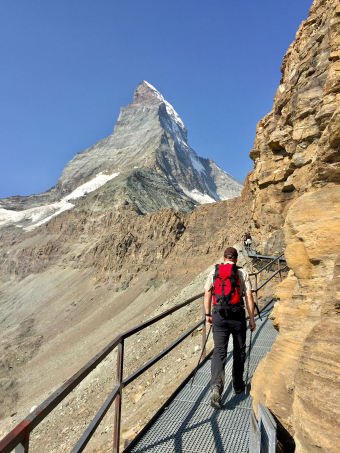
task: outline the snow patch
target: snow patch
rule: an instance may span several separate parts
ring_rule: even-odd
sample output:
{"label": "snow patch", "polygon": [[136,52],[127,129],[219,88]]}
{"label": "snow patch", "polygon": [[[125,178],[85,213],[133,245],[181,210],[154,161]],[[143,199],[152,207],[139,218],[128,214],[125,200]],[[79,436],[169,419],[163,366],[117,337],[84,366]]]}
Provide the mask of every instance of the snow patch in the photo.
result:
{"label": "snow patch", "polygon": [[184,187],[179,184],[180,187],[185,194],[197,202],[201,204],[214,203],[217,201],[211,197],[207,194],[206,193],[202,193],[196,189],[190,191]]}
{"label": "snow patch", "polygon": [[185,128],[184,124],[172,105],[167,102],[161,94],[156,88],[146,81],[144,81],[153,92],[156,98],[160,100],[165,104],[167,112],[171,120],[166,122],[167,129],[177,143],[184,152],[188,153],[193,167],[199,175],[206,170],[199,160],[195,152],[189,147],[187,142]]}
{"label": "snow patch", "polygon": [[[22,222],[24,223],[16,226],[21,227],[25,230],[28,231],[44,223],[49,220],[56,215],[66,210],[70,209],[74,207],[74,205],[63,200],[62,201],[48,205],[40,207],[31,208],[27,210],[21,211],[17,211],[7,210],[3,208],[0,208],[0,226],[4,226],[9,225],[15,223]],[[33,225],[25,226],[29,223],[33,223]]]}
{"label": "snow patch", "polygon": [[189,156],[193,166],[195,170],[199,173],[205,172],[205,168],[204,167],[198,159],[195,154],[193,150],[190,147],[190,152]]}
{"label": "snow patch", "polygon": [[171,104],[167,102],[163,96],[161,94],[156,88],[146,81],[143,81],[152,89],[155,96],[157,98],[164,102],[167,111],[169,115],[175,122],[177,124],[182,128],[185,128],[184,124],[179,116]]}
{"label": "snow patch", "polygon": [[20,223],[15,226],[23,228],[26,231],[30,231],[52,219],[54,217],[65,211],[74,207],[74,204],[70,203],[69,200],[73,200],[81,197],[97,189],[110,180],[116,177],[120,173],[114,173],[110,175],[103,175],[102,172],[90,181],[81,185],[70,194],[61,199],[60,201],[49,205],[32,208],[26,210],[20,211],[7,210],[0,207],[0,227],[13,224],[14,223]]}
{"label": "snow patch", "polygon": [[97,189],[103,185],[110,180],[116,177],[120,173],[114,173],[110,175],[103,175],[102,172],[98,174],[97,173],[96,177],[86,183],[83,184],[73,191],[73,192],[62,199],[63,200],[67,201],[81,197],[88,193],[89,193]]}
{"label": "snow patch", "polygon": [[[56,216],[65,211],[74,207],[75,206],[71,203],[65,202],[66,201],[61,201],[61,202],[50,205],[48,206],[50,207],[57,210],[47,217],[45,217],[36,223],[30,226],[24,228],[24,230],[29,231],[30,231],[43,224],[50,220],[55,216]],[[20,228],[23,225],[19,225]]]}

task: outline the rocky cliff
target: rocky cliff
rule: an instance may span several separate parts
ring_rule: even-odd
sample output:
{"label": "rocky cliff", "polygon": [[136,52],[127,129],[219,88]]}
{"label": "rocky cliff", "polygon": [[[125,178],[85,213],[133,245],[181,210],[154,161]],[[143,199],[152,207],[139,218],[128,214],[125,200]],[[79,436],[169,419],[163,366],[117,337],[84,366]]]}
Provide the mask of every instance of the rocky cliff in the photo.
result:
{"label": "rocky cliff", "polygon": [[261,363],[253,379],[252,390],[255,410],[258,402],[266,403],[280,422],[280,435],[288,451],[305,452],[338,452],[339,446],[340,364],[340,319],[338,283],[340,248],[338,231],[340,227],[340,153],[340,2],[332,0],[315,0],[308,17],[301,25],[283,60],[281,81],[275,97],[272,111],[258,123],[255,144],[250,156],[254,161],[254,170],[250,178],[250,186],[254,197],[253,216],[258,233],[266,237],[280,237],[285,241],[287,262],[291,270],[288,278],[277,287],[276,294],[277,301],[273,315],[275,324],[280,333],[272,350]]}

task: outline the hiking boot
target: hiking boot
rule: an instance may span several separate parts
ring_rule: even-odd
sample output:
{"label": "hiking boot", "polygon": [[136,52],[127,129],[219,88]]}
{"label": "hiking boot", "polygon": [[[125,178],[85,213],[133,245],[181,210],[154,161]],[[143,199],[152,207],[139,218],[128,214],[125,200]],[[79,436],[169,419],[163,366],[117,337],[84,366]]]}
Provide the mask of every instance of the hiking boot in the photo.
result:
{"label": "hiking boot", "polygon": [[219,389],[216,387],[215,386],[212,390],[211,399],[211,406],[216,409],[221,409],[221,397]]}
{"label": "hiking boot", "polygon": [[239,394],[243,392],[244,392],[245,388],[245,384],[243,381],[243,385],[240,387],[234,388],[234,390],[235,394]]}

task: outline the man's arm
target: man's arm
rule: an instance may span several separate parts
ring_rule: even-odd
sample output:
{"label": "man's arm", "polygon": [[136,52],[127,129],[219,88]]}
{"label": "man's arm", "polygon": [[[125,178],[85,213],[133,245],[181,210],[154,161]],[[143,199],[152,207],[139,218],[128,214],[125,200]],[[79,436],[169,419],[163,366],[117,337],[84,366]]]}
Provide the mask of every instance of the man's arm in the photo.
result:
{"label": "man's arm", "polygon": [[[210,314],[211,316],[211,308],[212,292],[209,290],[205,290],[204,299],[205,314]],[[212,317],[210,316],[206,316],[206,320],[209,326],[213,325],[212,324]]]}
{"label": "man's arm", "polygon": [[251,331],[254,331],[256,328],[255,320],[254,319],[254,303],[253,299],[252,290],[248,289],[245,293],[246,304],[249,316],[249,327]]}

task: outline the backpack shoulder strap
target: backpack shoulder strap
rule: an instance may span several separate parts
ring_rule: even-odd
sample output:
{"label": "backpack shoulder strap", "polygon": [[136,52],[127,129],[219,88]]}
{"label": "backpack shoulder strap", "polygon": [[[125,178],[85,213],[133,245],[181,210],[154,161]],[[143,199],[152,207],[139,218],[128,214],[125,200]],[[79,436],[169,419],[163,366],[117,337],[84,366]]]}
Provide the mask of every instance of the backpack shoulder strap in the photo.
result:
{"label": "backpack shoulder strap", "polygon": [[235,265],[237,264],[233,264],[231,271],[231,282],[233,289],[233,291],[236,287],[240,287],[240,284],[238,284],[239,277],[238,272],[238,266]]}
{"label": "backpack shoulder strap", "polygon": [[219,278],[219,266],[217,263],[215,266],[215,272],[213,278],[213,284],[212,291],[212,295],[215,295],[215,290],[214,292],[215,287],[215,283],[217,278]]}

